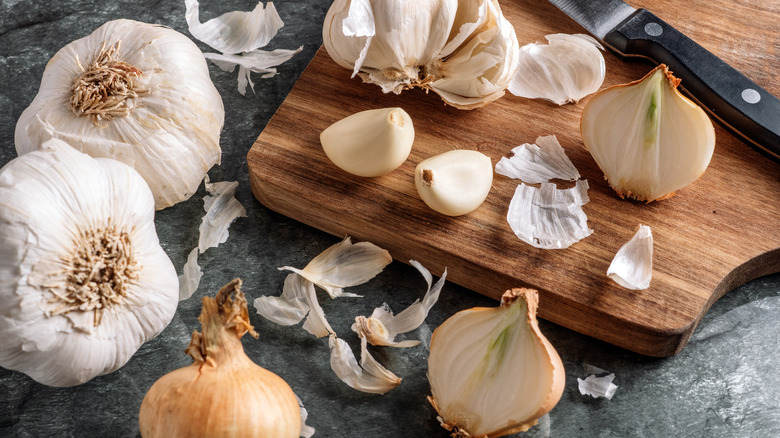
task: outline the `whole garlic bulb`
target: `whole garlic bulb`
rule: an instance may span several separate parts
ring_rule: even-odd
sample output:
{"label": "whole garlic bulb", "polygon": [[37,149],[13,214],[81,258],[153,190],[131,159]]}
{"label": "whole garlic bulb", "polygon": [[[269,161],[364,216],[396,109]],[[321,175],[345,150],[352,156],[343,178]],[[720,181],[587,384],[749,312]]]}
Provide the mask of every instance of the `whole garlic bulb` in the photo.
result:
{"label": "whole garlic bulb", "polygon": [[18,120],[15,133],[16,150],[20,155],[36,149],[47,139],[57,138],[94,157],[114,158],[136,169],[144,178],[153,192],[156,208],[161,209],[187,199],[195,192],[206,173],[221,157],[219,138],[224,120],[224,110],[221,97],[211,81],[204,56],[195,44],[186,36],[167,27],[128,20],[114,20],[106,23],[86,37],[72,42],[57,52],[47,64],[38,94]]}
{"label": "whole garlic bulb", "polygon": [[519,45],[513,26],[504,17],[497,0],[336,0],[331,6],[325,18],[323,29],[323,43],[328,53],[337,64],[351,70],[365,81],[379,85],[385,93],[392,92],[399,94],[402,90],[417,87],[436,92],[448,104],[460,109],[471,109],[481,107],[503,96],[516,69],[519,56]]}
{"label": "whole garlic bulb", "polygon": [[159,243],[154,224],[154,205],[151,192],[141,176],[130,167],[112,159],[94,159],[53,138],[42,145],[40,150],[17,157],[0,170],[0,339],[0,366],[25,373],[40,383],[53,386],[72,386],[113,371],[124,365],[143,343],[157,335],[172,319],[178,303],[178,281],[175,269]]}

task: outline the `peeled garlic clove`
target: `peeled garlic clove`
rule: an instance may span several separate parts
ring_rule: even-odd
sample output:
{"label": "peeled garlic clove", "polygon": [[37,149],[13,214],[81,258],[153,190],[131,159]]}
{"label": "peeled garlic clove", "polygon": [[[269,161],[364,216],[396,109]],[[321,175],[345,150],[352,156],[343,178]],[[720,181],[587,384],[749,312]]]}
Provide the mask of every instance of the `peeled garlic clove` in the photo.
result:
{"label": "peeled garlic clove", "polygon": [[414,141],[414,128],[410,116],[402,108],[384,108],[355,113],[332,124],[321,133],[320,139],[324,152],[333,163],[343,170],[352,174],[365,177],[375,177],[389,173],[401,165],[408,157]]}
{"label": "peeled garlic clove", "polygon": [[714,150],[715,137],[713,124],[705,112],[697,105],[685,97],[677,90],[680,80],[674,77],[665,65],[659,65],[641,80],[609,88],[593,96],[585,106],[581,120],[583,142],[603,172],[609,183],[619,196],[648,202],[668,198],[676,191],[688,185],[700,177],[708,166]]}
{"label": "peeled garlic clove", "polygon": [[453,436],[474,437],[497,437],[527,430],[556,405],[564,391],[565,373],[560,356],[540,331],[536,317],[539,293],[530,289],[511,289],[503,294],[499,308],[473,308],[456,313],[435,330],[431,339],[428,374],[432,395],[429,400],[439,415],[442,426],[453,432]]}
{"label": "peeled garlic clove", "polygon": [[632,238],[618,250],[607,271],[607,275],[617,283],[626,288],[634,290],[647,289],[650,284],[652,273],[653,239],[650,227],[643,225],[639,225],[636,232]]}
{"label": "peeled garlic clove", "polygon": [[549,44],[529,44],[520,48],[519,67],[508,87],[509,92],[520,97],[545,99],[560,105],[578,101],[588,95],[597,92],[605,77],[605,63],[602,53],[603,48],[592,36],[581,34],[554,34],[545,36]]}
{"label": "peeled garlic clove", "polygon": [[415,170],[415,183],[418,193],[423,201],[432,209],[440,213],[450,216],[457,216],[469,213],[481,205],[488,195],[492,184],[493,170],[490,158],[479,152],[471,150],[453,150],[429,158],[419,163]]}

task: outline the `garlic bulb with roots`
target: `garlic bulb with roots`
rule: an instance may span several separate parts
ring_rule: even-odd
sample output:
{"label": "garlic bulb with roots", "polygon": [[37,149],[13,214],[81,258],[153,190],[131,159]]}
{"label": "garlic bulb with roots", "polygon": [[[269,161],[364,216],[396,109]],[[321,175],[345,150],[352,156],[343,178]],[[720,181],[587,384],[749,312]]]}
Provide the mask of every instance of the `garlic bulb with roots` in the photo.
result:
{"label": "garlic bulb with roots", "polygon": [[587,102],[581,117],[581,131],[584,144],[602,171],[611,186],[621,198],[626,197],[648,202],[667,198],[699,178],[709,165],[715,146],[715,132],[712,122],[703,109],[682,95],[677,89],[680,82],[662,63],[640,80],[627,84],[619,85],[603,90],[595,95]]}
{"label": "garlic bulb with roots", "polygon": [[246,298],[241,289],[241,279],[234,279],[218,291],[215,298],[204,297],[202,310],[199,319],[202,332],[194,331],[186,353],[194,359],[191,365],[175,370],[163,376],[152,385],[142,402],[139,415],[140,434],[145,438],[164,437],[255,438],[296,438],[300,436],[302,422],[298,399],[290,387],[281,377],[255,364],[244,352],[241,337],[246,333],[258,337],[249,321]]}
{"label": "garlic bulb with roots", "polygon": [[136,169],[144,178],[153,192],[157,210],[187,199],[194,193],[208,170],[222,158],[219,139],[224,120],[224,111],[221,97],[211,81],[204,56],[195,44],[186,36],[167,27],[128,20],[108,21],[88,36],[70,43],[57,52],[47,64],[38,93],[31,104],[21,115],[16,126],[15,139],[17,153],[22,154],[38,149],[45,140],[57,138],[94,157],[114,158]]}
{"label": "garlic bulb with roots", "polygon": [[435,330],[431,339],[428,373],[432,396],[427,397],[439,415],[439,422],[456,437],[478,437],[493,438],[527,430],[556,405],[562,395],[565,382],[565,372],[560,358],[554,348],[539,330],[536,314],[538,299],[537,291],[529,289],[510,289],[502,295],[500,308],[473,308],[456,313]]}
{"label": "garlic bulb with roots", "polygon": [[172,319],[178,304],[178,282],[175,269],[159,243],[154,224],[154,202],[150,190],[139,174],[130,167],[112,159],[94,159],[53,138],[43,144],[39,150],[17,157],[0,170],[0,339],[0,366],[25,373],[38,382],[52,386],[74,386],[122,367],[143,343],[160,333]]}
{"label": "garlic bulb with roots", "polygon": [[436,92],[448,104],[460,109],[471,109],[481,107],[503,96],[516,69],[519,56],[519,45],[513,26],[504,17],[497,0],[336,0],[331,6],[325,18],[323,29],[323,44],[331,58],[339,65],[350,70],[367,82],[379,85],[385,93],[392,92],[398,94],[403,90],[417,87]]}

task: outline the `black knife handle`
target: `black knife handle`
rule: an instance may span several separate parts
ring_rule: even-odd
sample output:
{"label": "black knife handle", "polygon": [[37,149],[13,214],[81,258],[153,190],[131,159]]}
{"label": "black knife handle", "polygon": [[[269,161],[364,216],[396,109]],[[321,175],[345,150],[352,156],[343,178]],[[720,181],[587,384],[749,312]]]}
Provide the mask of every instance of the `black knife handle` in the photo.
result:
{"label": "black knife handle", "polygon": [[641,56],[667,65],[675,76],[681,79],[681,86],[702,106],[725,125],[743,137],[750,145],[780,161],[780,100],[702,47],[645,9],[639,9],[604,37],[604,42],[623,56]]}

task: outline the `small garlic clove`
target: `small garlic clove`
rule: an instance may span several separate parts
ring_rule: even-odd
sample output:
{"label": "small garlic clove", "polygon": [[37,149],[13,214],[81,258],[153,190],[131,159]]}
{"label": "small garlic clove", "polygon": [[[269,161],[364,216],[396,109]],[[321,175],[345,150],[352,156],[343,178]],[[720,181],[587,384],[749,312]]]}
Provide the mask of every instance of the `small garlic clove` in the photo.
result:
{"label": "small garlic clove", "polygon": [[493,170],[490,158],[479,152],[471,150],[453,150],[426,159],[419,163],[415,170],[415,184],[421,199],[432,209],[447,216],[459,216],[469,213],[479,207],[485,200],[492,186]]}
{"label": "small garlic clove", "polygon": [[339,243],[333,245],[311,260],[303,270],[289,266],[278,267],[279,270],[288,270],[296,273],[323,289],[333,298],[344,296],[358,297],[358,295],[343,292],[343,288],[363,284],[381,272],[393,259],[388,252],[369,242],[360,242],[352,245],[351,238],[347,237]]}
{"label": "small garlic clove", "polygon": [[507,220],[515,235],[525,242],[537,248],[544,249],[561,249],[566,248],[588,236],[594,231],[587,227],[587,217],[582,209],[583,205],[590,201],[587,194],[588,184],[586,180],[578,180],[575,186],[569,189],[557,189],[554,183],[543,182],[539,188],[523,184],[518,185],[509,207],[507,215]]}
{"label": "small garlic clove", "polygon": [[389,173],[401,165],[410,154],[415,135],[413,124],[409,115],[402,108],[383,108],[358,112],[336,122],[324,130],[320,136],[320,141],[325,153],[334,164],[346,172],[363,177],[376,177]]}
{"label": "small garlic clove", "polygon": [[605,76],[605,63],[602,53],[603,48],[592,36],[581,34],[554,34],[545,36],[549,44],[529,44],[520,48],[520,56],[519,67],[508,87],[509,92],[520,97],[544,99],[560,105],[577,102],[584,97],[597,91],[602,84]]}
{"label": "small garlic clove", "polygon": [[617,283],[625,288],[635,290],[648,289],[652,275],[653,237],[650,227],[643,225],[639,225],[633,237],[618,250],[607,271],[607,275]]}
{"label": "small garlic clove", "polygon": [[555,136],[550,135],[538,137],[535,144],[524,144],[512,149],[513,156],[509,158],[502,157],[496,165],[496,173],[512,178],[519,179],[528,184],[535,184],[549,181],[553,179],[558,179],[566,181],[577,181],[581,175],[571,162]]}
{"label": "small garlic clove", "polygon": [[403,311],[395,316],[386,303],[375,309],[370,317],[358,316],[355,323],[351,327],[361,338],[365,338],[369,344],[403,348],[419,345],[420,341],[414,340],[395,342],[396,335],[406,333],[420,327],[438,298],[445,281],[447,273],[446,269],[438,281],[432,287],[432,277],[429,271],[417,261],[410,259],[410,264],[419,270],[427,282],[428,288],[422,300],[417,300]]}
{"label": "small garlic clove", "polygon": [[660,65],[639,81],[608,88],[590,98],[583,111],[581,119],[581,130],[584,143],[612,187],[620,196],[648,202],[667,198],[699,178],[707,168],[714,151],[715,141],[714,126],[704,110],[677,91],[680,80],[674,77],[665,65]]}
{"label": "small garlic clove", "polygon": [[500,307],[488,308],[473,308],[456,313],[435,330],[431,340],[428,373],[432,394],[429,400],[439,415],[439,419],[443,427],[453,432],[453,436],[472,437],[496,437],[527,430],[556,405],[562,395],[565,383],[565,373],[561,359],[553,347],[540,331],[536,317],[539,293],[530,289],[513,289],[504,293]]}

